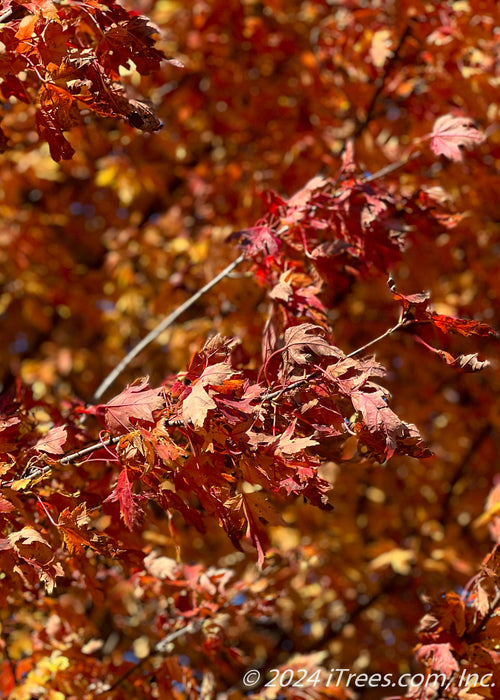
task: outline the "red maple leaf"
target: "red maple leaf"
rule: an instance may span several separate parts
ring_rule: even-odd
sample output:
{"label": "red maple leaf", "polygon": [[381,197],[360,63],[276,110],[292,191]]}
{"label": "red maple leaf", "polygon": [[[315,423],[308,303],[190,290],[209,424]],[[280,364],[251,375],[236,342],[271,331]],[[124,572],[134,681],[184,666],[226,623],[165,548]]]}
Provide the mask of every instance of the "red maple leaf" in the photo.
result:
{"label": "red maple leaf", "polygon": [[104,405],[87,408],[84,412],[92,414],[104,413],[106,425],[110,431],[117,431],[121,429],[134,427],[130,419],[135,418],[153,423],[153,411],[160,408],[164,405],[164,399],[160,394],[162,388],[148,389],[148,378],[142,378],[130,385],[122,392]]}
{"label": "red maple leaf", "polygon": [[388,283],[393,296],[402,305],[402,320],[409,323],[413,321],[431,323],[442,332],[446,334],[457,334],[468,337],[474,335],[485,337],[488,336],[496,336],[497,334],[488,324],[478,321],[453,317],[435,313],[429,309],[430,297],[429,292],[422,292],[410,295],[404,295],[396,291],[395,281],[390,278]]}
{"label": "red maple leaf", "polygon": [[496,332],[487,324],[482,322],[466,319],[456,318],[444,315],[432,313],[431,318],[432,324],[445,333],[453,333],[465,336],[477,335],[482,337],[491,336],[496,336]]}
{"label": "red maple leaf", "polygon": [[120,506],[120,512],[127,527],[132,530],[134,520],[136,516],[136,509],[127,470],[123,469],[120,474],[116,485],[111,494],[106,498],[104,502],[109,502],[118,501]]}
{"label": "red maple leaf", "polygon": [[244,249],[248,258],[259,253],[263,253],[274,257],[282,245],[280,240],[268,225],[258,225],[251,228],[245,229],[231,235],[229,239],[238,239],[240,247]]}
{"label": "red maple leaf", "polygon": [[267,523],[278,524],[282,524],[282,518],[271,505],[263,493],[259,492],[243,493],[239,495],[241,502],[241,507],[247,522],[247,535],[255,548],[257,549],[259,566],[262,566],[265,556],[265,552],[269,545],[269,537],[265,526]]}
{"label": "red maple leaf", "polygon": [[202,427],[209,410],[215,409],[217,405],[213,399],[206,390],[210,385],[217,386],[221,384],[235,374],[234,370],[226,363],[222,362],[206,367],[183,402],[182,409],[182,414],[185,421],[190,422],[196,427]]}
{"label": "red maple leaf", "polygon": [[285,346],[283,350],[284,354],[284,360],[286,367],[293,365],[304,365],[310,363],[314,355],[320,357],[334,357],[338,358],[342,357],[342,352],[337,348],[329,344],[327,340],[319,335],[315,332],[325,333],[321,327],[311,324],[306,324],[297,325],[290,328],[285,331],[284,342]]}

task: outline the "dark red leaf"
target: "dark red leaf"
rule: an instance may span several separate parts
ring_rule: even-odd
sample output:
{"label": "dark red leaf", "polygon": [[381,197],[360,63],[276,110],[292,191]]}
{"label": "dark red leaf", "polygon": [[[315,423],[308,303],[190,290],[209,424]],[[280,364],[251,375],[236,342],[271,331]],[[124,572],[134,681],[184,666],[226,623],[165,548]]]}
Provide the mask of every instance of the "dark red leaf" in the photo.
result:
{"label": "dark red leaf", "polygon": [[116,485],[111,494],[106,498],[104,502],[109,502],[118,501],[120,508],[120,512],[127,527],[132,530],[135,517],[136,517],[136,508],[134,502],[134,497],[132,493],[131,486],[128,476],[127,469],[123,469],[120,474]]}

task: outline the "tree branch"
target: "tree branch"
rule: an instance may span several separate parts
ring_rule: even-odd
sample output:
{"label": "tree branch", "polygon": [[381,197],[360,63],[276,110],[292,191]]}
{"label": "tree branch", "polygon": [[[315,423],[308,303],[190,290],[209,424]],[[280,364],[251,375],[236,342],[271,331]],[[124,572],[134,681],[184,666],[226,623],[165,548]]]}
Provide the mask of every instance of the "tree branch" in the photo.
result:
{"label": "tree branch", "polygon": [[161,334],[165,330],[173,324],[181,315],[198,301],[204,294],[215,286],[223,279],[229,275],[247,256],[243,252],[238,258],[231,263],[180,306],[165,318],[133,348],[105,378],[101,383],[95,392],[90,403],[96,403],[137,355]]}

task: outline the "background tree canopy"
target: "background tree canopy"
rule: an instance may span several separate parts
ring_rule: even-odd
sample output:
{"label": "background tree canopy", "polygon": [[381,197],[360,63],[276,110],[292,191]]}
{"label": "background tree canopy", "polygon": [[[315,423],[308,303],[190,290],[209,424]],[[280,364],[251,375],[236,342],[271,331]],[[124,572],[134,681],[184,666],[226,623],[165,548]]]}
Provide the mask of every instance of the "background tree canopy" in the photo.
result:
{"label": "background tree canopy", "polygon": [[[0,0],[0,306],[2,341],[0,348],[0,695],[15,700],[81,698],[357,698],[493,698],[500,681],[498,595],[500,525],[497,468],[500,426],[498,356],[500,244],[499,17],[496,1],[156,0],[117,3],[113,0]],[[136,344],[243,252],[245,259],[193,303],[127,366],[102,397],[93,398],[100,384]],[[407,673],[441,674],[434,686],[400,687],[397,680]],[[479,678],[464,685],[463,671]],[[331,671],[348,668],[357,679]]]}

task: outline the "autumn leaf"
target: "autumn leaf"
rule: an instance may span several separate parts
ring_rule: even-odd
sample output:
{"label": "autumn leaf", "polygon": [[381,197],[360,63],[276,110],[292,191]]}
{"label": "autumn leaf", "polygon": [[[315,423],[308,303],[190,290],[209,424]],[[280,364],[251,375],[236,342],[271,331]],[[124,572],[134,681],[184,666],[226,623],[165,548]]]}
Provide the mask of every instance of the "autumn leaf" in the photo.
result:
{"label": "autumn leaf", "polygon": [[129,530],[132,530],[137,511],[134,501],[134,497],[132,493],[131,486],[126,467],[120,473],[117,483],[111,494],[103,502],[112,502],[116,501],[119,503],[121,516]]}
{"label": "autumn leaf", "polygon": [[56,426],[49,431],[46,435],[38,440],[34,447],[40,452],[43,452],[51,454],[60,455],[64,453],[63,446],[67,439],[67,432],[64,426]]}
{"label": "autumn leaf", "polygon": [[471,147],[479,144],[483,142],[485,137],[481,132],[474,127],[471,119],[464,117],[456,117],[449,114],[439,117],[435,122],[431,136],[431,148],[436,155],[443,155],[455,161],[463,161],[463,155],[460,147]]}
{"label": "autumn leaf", "polygon": [[445,333],[453,333],[468,337],[475,335],[482,337],[496,336],[496,333],[487,323],[471,320],[451,317],[439,314],[431,313],[430,319],[434,326]]}
{"label": "autumn leaf", "polygon": [[44,544],[48,546],[47,542],[41,534],[40,532],[29,526],[24,526],[21,530],[11,533],[8,538],[12,544],[22,541],[26,545],[34,543],[40,543]]}
{"label": "autumn leaf", "polygon": [[432,454],[425,446],[418,430],[413,424],[402,421],[388,405],[388,397],[386,391],[369,381],[362,389],[353,391],[350,396],[354,409],[360,413],[363,419],[364,426],[358,434],[360,440],[367,445],[373,454],[384,461],[390,459],[397,451],[417,457],[428,457]]}
{"label": "autumn leaf", "polygon": [[278,524],[282,524],[282,519],[276,511],[271,505],[264,494],[259,492],[253,492],[240,494],[241,502],[241,507],[246,519],[247,525],[247,535],[253,545],[257,550],[259,567],[263,565],[266,551],[269,545],[269,536],[266,529],[267,523]]}
{"label": "autumn leaf", "polygon": [[279,452],[289,455],[295,454],[304,450],[308,447],[311,447],[319,444],[318,441],[309,437],[293,437],[296,425],[296,421],[292,421],[283,434],[279,438],[277,442],[277,448]]}
{"label": "autumn leaf", "polygon": [[314,356],[321,357],[334,357],[338,358],[342,357],[342,352],[337,348],[329,344],[328,341],[321,335],[324,333],[323,329],[312,324],[302,324],[290,328],[285,331],[284,340],[284,346],[283,350],[285,367],[290,367],[294,365],[304,365],[314,360]]}
{"label": "autumn leaf", "polygon": [[84,550],[85,547],[90,547],[95,549],[95,547],[91,542],[84,527],[90,522],[90,518],[87,513],[86,504],[81,504],[71,511],[68,507],[60,513],[57,524],[62,535],[65,543],[70,553],[78,553]]}
{"label": "autumn leaf", "polygon": [[184,400],[182,406],[182,414],[185,421],[189,421],[196,427],[202,427],[209,411],[215,409],[217,405],[214,400],[206,391],[210,385],[220,385],[235,374],[234,370],[226,363],[216,363],[205,368],[200,376]]}
{"label": "autumn leaf", "polygon": [[44,113],[40,111],[36,115],[36,123],[39,135],[44,140],[48,142],[52,158],[56,161],[71,159],[75,152],[69,141],[65,138],[61,129],[50,113]]}
{"label": "autumn leaf", "polygon": [[430,310],[429,306],[430,302],[430,294],[427,292],[421,292],[416,294],[406,295],[397,292],[395,283],[393,279],[389,277],[388,284],[393,296],[402,306],[402,321],[406,323],[417,322],[427,322],[431,323],[442,332],[446,334],[457,334],[468,337],[475,335],[483,337],[493,336],[497,337],[497,333],[487,324],[483,322],[438,314]]}
{"label": "autumn leaf", "polygon": [[448,643],[434,643],[422,645],[416,652],[416,660],[421,661],[429,659],[432,669],[449,677],[455,671],[459,671],[459,666],[457,660],[453,654],[451,645]]}
{"label": "autumn leaf", "polygon": [[132,418],[149,422],[153,422],[153,412],[164,405],[164,401],[161,389],[149,389],[148,378],[143,378],[128,386],[125,390],[105,404],[95,408],[94,412],[103,412],[108,429],[113,432],[133,427]]}
{"label": "autumn leaf", "polygon": [[237,240],[240,246],[245,252],[246,256],[254,256],[259,253],[272,256],[276,255],[281,246],[281,241],[272,230],[269,226],[263,225],[259,225],[252,228],[242,230],[230,236],[229,240]]}
{"label": "autumn leaf", "polygon": [[9,501],[2,496],[0,496],[0,514],[4,513],[8,513],[14,510],[14,505]]}
{"label": "autumn leaf", "polygon": [[490,360],[478,360],[478,353],[474,353],[465,355],[462,354],[454,357],[448,352],[441,350],[436,350],[437,354],[449,365],[463,371],[472,373],[480,371],[490,366]]}

